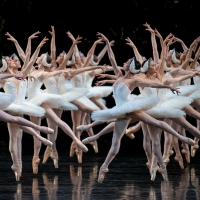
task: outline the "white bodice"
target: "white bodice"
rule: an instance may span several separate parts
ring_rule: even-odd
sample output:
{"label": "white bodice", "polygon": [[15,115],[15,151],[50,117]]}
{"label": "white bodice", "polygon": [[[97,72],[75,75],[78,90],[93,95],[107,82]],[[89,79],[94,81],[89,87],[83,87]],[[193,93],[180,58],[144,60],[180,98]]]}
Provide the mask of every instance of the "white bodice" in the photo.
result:
{"label": "white bodice", "polygon": [[40,89],[43,84],[43,82],[42,84],[39,80],[33,81],[32,82],[29,78],[28,80],[28,98],[30,99],[34,97],[36,97],[36,96],[41,94],[41,90]]}
{"label": "white bodice", "polygon": [[118,85],[113,87],[113,96],[115,100],[116,106],[119,106],[124,103],[128,101],[129,101],[129,96],[131,92],[127,85],[123,83],[119,83]]}
{"label": "white bodice", "polygon": [[45,90],[47,93],[58,94],[60,93],[61,82],[60,77],[60,75],[57,82],[56,79],[54,77],[50,77],[46,79],[45,78],[44,84],[46,88],[46,90]]}
{"label": "white bodice", "polygon": [[161,100],[166,100],[166,94],[169,90],[164,88],[160,89],[153,88],[147,87],[146,87],[143,89],[139,88],[141,95],[141,96],[146,97],[157,97]]}
{"label": "white bodice", "polygon": [[84,87],[85,76],[85,72],[84,75],[79,74],[75,76],[71,79],[72,86],[75,87]]}
{"label": "white bodice", "polygon": [[14,82],[9,80],[7,81],[6,82],[4,86],[4,89],[5,93],[10,94],[12,94],[16,96],[14,103],[19,104],[25,100],[26,91],[27,87],[27,80],[21,81],[20,82],[18,88],[16,86]]}
{"label": "white bodice", "polygon": [[92,83],[94,79],[94,77],[92,77],[89,75],[90,74],[86,72],[85,75],[84,87],[87,88],[91,88],[92,87]]}

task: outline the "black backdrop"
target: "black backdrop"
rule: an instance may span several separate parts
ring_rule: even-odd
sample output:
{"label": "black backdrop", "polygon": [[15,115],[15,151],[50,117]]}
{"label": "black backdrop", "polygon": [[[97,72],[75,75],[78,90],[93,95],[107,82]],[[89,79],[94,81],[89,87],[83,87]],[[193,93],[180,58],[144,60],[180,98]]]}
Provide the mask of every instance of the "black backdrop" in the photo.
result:
{"label": "black backdrop", "polygon": [[[0,54],[7,55],[16,52],[14,45],[10,41],[6,41],[5,32],[10,32],[19,42],[23,49],[25,50],[28,36],[37,31],[41,31],[40,37],[32,42],[32,49],[36,48],[40,41],[45,36],[50,37],[48,30],[50,30],[50,25],[55,25],[56,37],[57,54],[63,50],[68,50],[72,42],[66,37],[66,31],[71,31],[75,36],[80,35],[84,38],[78,48],[86,54],[97,37],[95,35],[97,31],[104,33],[110,40],[114,40],[117,42],[113,48],[119,66],[129,58],[133,56],[132,51],[125,43],[124,39],[129,36],[138,48],[142,55],[148,57],[152,56],[150,38],[150,34],[144,30],[143,23],[148,22],[153,28],[157,28],[164,37],[171,32],[176,36],[184,40],[187,46],[200,34],[199,27],[199,6],[200,4],[198,0],[145,0],[107,1],[103,0],[99,1],[82,1],[78,0],[74,1],[63,1],[59,0],[55,1],[39,0],[0,0]],[[123,138],[121,151],[128,153],[139,153],[143,152],[142,145],[142,133],[140,130],[136,135],[136,139],[132,141],[126,137]],[[64,134],[61,130],[59,130],[58,143],[58,150],[69,151],[69,146],[71,139]],[[5,123],[0,122],[1,134],[0,149],[8,151],[8,133]],[[32,137],[24,133],[23,142],[24,149],[28,151],[32,151]],[[99,140],[100,145],[100,149],[108,150],[112,135],[107,136]],[[71,121],[70,112],[64,112],[62,118],[71,125]],[[112,97],[106,98],[108,107],[112,107],[114,104]],[[50,42],[43,47],[41,51],[45,52],[49,51]],[[99,126],[94,128],[95,134],[105,126]],[[109,63],[107,56],[103,59],[102,64]],[[193,125],[197,125],[194,120],[188,119]],[[181,51],[181,46],[177,44],[174,46]],[[97,47],[97,53],[104,46]],[[47,123],[43,120],[43,124]]]}

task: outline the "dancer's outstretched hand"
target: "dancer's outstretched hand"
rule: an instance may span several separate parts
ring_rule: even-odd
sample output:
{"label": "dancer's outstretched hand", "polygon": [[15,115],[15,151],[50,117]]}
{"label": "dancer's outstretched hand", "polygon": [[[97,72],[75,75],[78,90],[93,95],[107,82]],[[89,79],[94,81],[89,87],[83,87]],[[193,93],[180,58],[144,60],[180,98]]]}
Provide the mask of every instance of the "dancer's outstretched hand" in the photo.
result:
{"label": "dancer's outstretched hand", "polygon": [[75,41],[75,39],[73,35],[72,35],[70,31],[66,32],[66,33],[71,40],[74,41]]}
{"label": "dancer's outstretched hand", "polygon": [[103,44],[103,39],[101,38],[97,40],[96,39],[95,44]]}
{"label": "dancer's outstretched hand", "polygon": [[73,41],[73,45],[74,43],[75,45],[79,43],[81,43],[82,36],[81,38],[78,34],[78,37]]}
{"label": "dancer's outstretched hand", "polygon": [[47,31],[51,34],[52,37],[56,35],[55,34],[54,26],[51,26],[51,31]]}
{"label": "dancer's outstretched hand", "polygon": [[109,42],[105,35],[101,34],[103,33],[97,32],[97,36],[98,36],[100,40],[101,37],[103,41],[108,42]]}
{"label": "dancer's outstretched hand", "polygon": [[175,37],[172,37],[167,44],[168,47],[174,43],[176,42]]}
{"label": "dancer's outstretched hand", "polygon": [[95,83],[96,86],[100,86],[105,84],[106,82],[106,80],[101,80],[103,81],[99,81]]}
{"label": "dancer's outstretched hand", "polygon": [[93,75],[95,76],[99,79],[107,77],[106,76],[106,74],[97,74]]}
{"label": "dancer's outstretched hand", "polygon": [[108,67],[107,65],[104,65],[100,67],[103,72],[104,74],[105,72]]}
{"label": "dancer's outstretched hand", "polygon": [[110,46],[114,46],[115,42],[113,39],[111,42],[110,40]]}
{"label": "dancer's outstretched hand", "polygon": [[72,76],[70,72],[68,71],[62,70],[62,75],[67,79],[71,77]]}
{"label": "dancer's outstretched hand", "polygon": [[172,92],[172,93],[176,94],[175,93],[178,95],[181,93],[178,89],[180,88],[175,88],[171,86],[169,88]]}
{"label": "dancer's outstretched hand", "polygon": [[40,47],[41,48],[49,39],[45,37],[40,43],[38,47]]}
{"label": "dancer's outstretched hand", "polygon": [[163,42],[165,44],[171,40],[171,38],[175,37],[174,36],[171,32],[165,39]]}
{"label": "dancer's outstretched hand", "polygon": [[14,77],[18,80],[25,80],[26,78],[27,77],[17,74],[15,74]]}
{"label": "dancer's outstretched hand", "polygon": [[9,37],[6,39],[9,40],[15,43],[16,42],[18,41],[11,35],[9,34],[11,33],[7,32],[4,34]]}
{"label": "dancer's outstretched hand", "polygon": [[147,22],[144,24],[142,25],[146,27],[145,31],[146,30],[150,32],[150,33],[154,33],[154,31]]}
{"label": "dancer's outstretched hand", "polygon": [[35,38],[38,38],[38,34],[42,33],[38,31],[34,33],[29,37],[29,40],[31,40]]}
{"label": "dancer's outstretched hand", "polygon": [[134,43],[132,41],[128,36],[125,40],[128,42],[126,44],[132,47],[133,49],[135,47]]}
{"label": "dancer's outstretched hand", "polygon": [[36,77],[32,75],[29,74],[27,77],[31,79],[30,80],[35,82],[36,81]]}
{"label": "dancer's outstretched hand", "polygon": [[157,29],[155,29],[154,32],[157,37],[161,39],[163,39],[163,38],[160,33],[159,33]]}

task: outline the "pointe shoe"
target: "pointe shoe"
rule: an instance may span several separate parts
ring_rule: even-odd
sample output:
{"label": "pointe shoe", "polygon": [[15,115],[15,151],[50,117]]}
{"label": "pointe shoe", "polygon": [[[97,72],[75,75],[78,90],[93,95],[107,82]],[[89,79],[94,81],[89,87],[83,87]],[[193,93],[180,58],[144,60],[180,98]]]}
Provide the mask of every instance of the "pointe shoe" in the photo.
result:
{"label": "pointe shoe", "polygon": [[76,142],[77,147],[81,149],[83,152],[87,152],[88,150],[88,148],[79,140],[77,141]]}
{"label": "pointe shoe", "polygon": [[74,142],[74,140],[71,144],[70,149],[70,157],[73,157],[75,152],[76,146]]}
{"label": "pointe shoe", "polygon": [[91,128],[90,127],[89,125],[81,125],[75,128],[77,129],[75,130],[80,131],[85,131]]}
{"label": "pointe shoe", "polygon": [[80,163],[81,165],[82,161],[82,154],[83,154],[82,150],[78,149],[76,149],[76,152],[78,163]]}
{"label": "pointe shoe", "polygon": [[39,139],[44,145],[51,147],[52,147],[53,143],[47,139],[42,137]]}
{"label": "pointe shoe", "polygon": [[98,181],[100,183],[102,183],[105,177],[106,173],[110,172],[109,171],[107,166],[106,168],[106,165],[102,165],[99,172]]}
{"label": "pointe shoe", "polygon": [[54,165],[55,168],[58,168],[58,155],[56,151],[52,151],[50,155],[51,159],[52,158]]}
{"label": "pointe shoe", "polygon": [[42,126],[41,125],[40,132],[42,132],[46,134],[53,134],[54,132],[54,130],[48,127]]}
{"label": "pointe shoe", "polygon": [[13,171],[15,175],[16,181],[20,181],[20,178],[19,174],[20,174],[19,170],[19,166],[17,164],[13,164],[11,167],[11,168]]}
{"label": "pointe shoe", "polygon": [[184,166],[182,156],[180,155],[181,156],[177,156],[173,159],[176,160],[178,162],[182,170],[183,168],[184,170]]}
{"label": "pointe shoe", "polygon": [[182,149],[181,151],[183,155],[184,153],[185,158],[187,163],[190,163],[190,154],[189,149]]}
{"label": "pointe shoe", "polygon": [[194,157],[196,152],[199,147],[200,146],[196,144],[193,146],[191,146],[191,157]]}
{"label": "pointe shoe", "polygon": [[195,144],[195,141],[193,139],[183,136],[182,135],[181,141],[184,143],[186,143],[192,146],[196,145]]}
{"label": "pointe shoe", "polygon": [[52,151],[52,147],[51,149],[48,145],[47,147],[44,154],[42,163],[45,164],[50,156],[50,155]]}
{"label": "pointe shoe", "polygon": [[150,170],[151,166],[151,162],[147,162],[146,165],[149,170]]}
{"label": "pointe shoe", "polygon": [[168,182],[168,176],[166,167],[161,168],[161,166],[158,170],[159,174],[160,172],[165,182]]}
{"label": "pointe shoe", "polygon": [[151,180],[154,181],[156,177],[156,173],[159,168],[158,165],[151,165],[150,172],[151,176]]}
{"label": "pointe shoe", "polygon": [[133,127],[131,127],[127,129],[125,133],[127,137],[128,136],[130,139],[134,139],[135,137],[132,130],[130,129]]}
{"label": "pointe shoe", "polygon": [[169,162],[170,160],[168,157],[164,157],[166,158],[163,158],[163,161],[166,166]]}
{"label": "pointe shoe", "polygon": [[98,146],[97,141],[92,142],[90,144],[92,145],[95,152],[96,153],[98,153]]}
{"label": "pointe shoe", "polygon": [[172,148],[170,148],[169,153],[169,157],[174,154],[174,150],[173,152]]}
{"label": "pointe shoe", "polygon": [[93,142],[99,138],[95,137],[97,136],[95,135],[88,137],[83,140],[82,141],[83,144],[89,144]]}
{"label": "pointe shoe", "polygon": [[34,156],[32,160],[32,164],[33,174],[38,174],[38,166],[40,162],[40,161],[39,157],[35,156]]}

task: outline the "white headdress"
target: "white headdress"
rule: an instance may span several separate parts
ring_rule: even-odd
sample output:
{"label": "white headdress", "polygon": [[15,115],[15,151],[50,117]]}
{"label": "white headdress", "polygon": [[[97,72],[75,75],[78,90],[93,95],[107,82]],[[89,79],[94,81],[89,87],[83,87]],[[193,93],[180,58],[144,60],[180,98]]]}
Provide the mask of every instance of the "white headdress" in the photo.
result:
{"label": "white headdress", "polygon": [[172,59],[173,63],[178,64],[180,64],[182,62],[176,58],[176,53],[174,48],[172,55]]}
{"label": "white headdress", "polygon": [[164,61],[164,71],[167,72],[171,71],[171,68],[167,67],[166,61]]}
{"label": "white headdress", "polygon": [[12,59],[14,58],[12,57],[17,57],[18,59],[18,57],[14,52],[10,57]]}
{"label": "white headdress", "polygon": [[[68,60],[67,65],[67,66],[71,66],[71,65],[75,64],[75,55],[73,51],[71,62],[70,60]],[[64,57],[65,60],[67,54],[65,53],[67,52],[63,51]]]}
{"label": "white headdress", "polygon": [[129,70],[131,71],[129,72],[136,74],[140,72],[140,69],[136,70],[138,69],[135,69],[135,58],[133,58],[130,64]]}
{"label": "white headdress", "polygon": [[90,62],[90,63],[92,66],[96,66],[100,63],[99,62],[95,62],[94,59],[94,55],[92,55]]}
{"label": "white headdress", "polygon": [[148,70],[149,64],[150,59],[151,60],[151,58],[145,61],[144,65],[142,66],[140,71],[144,73]]}
{"label": "white headdress", "polygon": [[0,71],[1,73],[6,71],[7,69],[7,64],[6,60],[2,58],[2,63],[3,65],[0,69]]}
{"label": "white headdress", "polygon": [[51,67],[53,65],[50,63],[51,64],[47,63],[46,58],[47,60],[47,54],[49,53],[46,53],[42,60],[42,64],[46,67]]}

